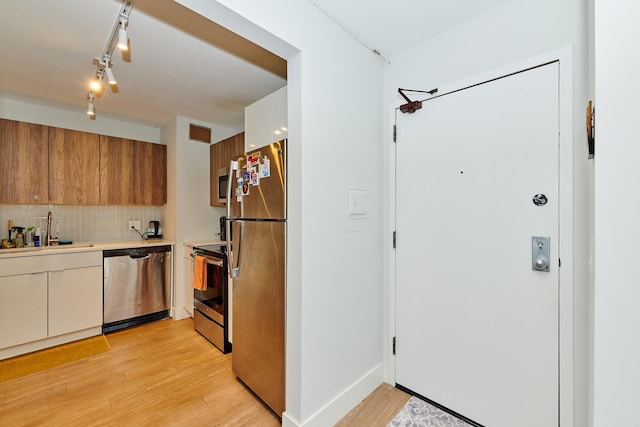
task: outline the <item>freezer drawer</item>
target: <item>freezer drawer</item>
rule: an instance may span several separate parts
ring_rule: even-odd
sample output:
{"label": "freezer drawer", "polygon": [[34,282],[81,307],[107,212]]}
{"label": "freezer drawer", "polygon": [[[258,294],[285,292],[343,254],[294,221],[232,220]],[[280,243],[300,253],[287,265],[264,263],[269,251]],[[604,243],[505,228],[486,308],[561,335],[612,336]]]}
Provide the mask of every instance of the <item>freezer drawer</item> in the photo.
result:
{"label": "freezer drawer", "polygon": [[225,348],[224,327],[206,316],[196,309],[194,312],[194,322],[195,330],[216,346],[216,347],[225,353]]}

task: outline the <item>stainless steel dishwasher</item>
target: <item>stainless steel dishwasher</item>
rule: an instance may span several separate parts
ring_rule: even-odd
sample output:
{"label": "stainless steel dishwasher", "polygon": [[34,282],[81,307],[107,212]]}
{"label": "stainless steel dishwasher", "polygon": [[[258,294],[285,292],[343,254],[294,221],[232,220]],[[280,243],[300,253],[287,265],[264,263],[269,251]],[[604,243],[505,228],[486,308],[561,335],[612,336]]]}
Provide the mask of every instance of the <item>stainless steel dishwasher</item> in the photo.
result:
{"label": "stainless steel dishwasher", "polygon": [[149,246],[124,249],[107,250],[103,251],[104,289],[103,332],[107,333],[148,322],[169,317],[169,310],[171,301],[170,288],[171,260],[171,245]]}

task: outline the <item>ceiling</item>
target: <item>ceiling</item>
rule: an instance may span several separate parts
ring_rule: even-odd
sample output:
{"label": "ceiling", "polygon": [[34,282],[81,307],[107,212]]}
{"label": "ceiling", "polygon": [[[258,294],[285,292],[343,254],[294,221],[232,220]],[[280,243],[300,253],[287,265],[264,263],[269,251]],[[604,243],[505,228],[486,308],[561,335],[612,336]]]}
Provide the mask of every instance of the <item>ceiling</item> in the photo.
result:
{"label": "ceiling", "polygon": [[[129,22],[130,53],[124,57],[119,50],[112,57],[113,69],[118,85],[107,89],[95,100],[96,118],[108,117],[161,127],[178,115],[237,129],[244,128],[244,107],[286,85],[286,61],[192,12],[172,0],[134,0]],[[102,55],[122,6],[122,0],[0,0],[0,39],[0,96],[76,111],[86,111],[88,83],[97,71],[92,59]],[[510,0],[396,0],[392,1],[350,0],[308,0],[370,49],[377,49],[386,59],[416,41],[425,39],[474,17]]]}
{"label": "ceiling", "polygon": [[376,50],[387,60],[400,51],[418,42],[425,40],[470,20],[512,0],[308,0],[349,32],[369,49]]}

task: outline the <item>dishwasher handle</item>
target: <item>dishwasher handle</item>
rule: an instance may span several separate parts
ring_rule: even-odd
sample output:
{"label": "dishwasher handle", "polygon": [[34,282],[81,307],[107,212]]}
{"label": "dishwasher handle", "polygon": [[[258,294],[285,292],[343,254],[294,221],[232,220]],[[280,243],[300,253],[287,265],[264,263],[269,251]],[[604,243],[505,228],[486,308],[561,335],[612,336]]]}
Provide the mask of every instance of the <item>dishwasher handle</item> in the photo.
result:
{"label": "dishwasher handle", "polygon": [[151,256],[150,255],[149,253],[131,253],[129,256],[130,258],[135,259],[147,259]]}
{"label": "dishwasher handle", "polygon": [[114,249],[103,250],[103,258],[118,257],[123,256],[130,257],[133,253],[134,257],[133,258],[142,258],[154,253],[166,253],[172,251],[171,245],[166,245],[153,246],[149,246],[139,247],[133,247]]}

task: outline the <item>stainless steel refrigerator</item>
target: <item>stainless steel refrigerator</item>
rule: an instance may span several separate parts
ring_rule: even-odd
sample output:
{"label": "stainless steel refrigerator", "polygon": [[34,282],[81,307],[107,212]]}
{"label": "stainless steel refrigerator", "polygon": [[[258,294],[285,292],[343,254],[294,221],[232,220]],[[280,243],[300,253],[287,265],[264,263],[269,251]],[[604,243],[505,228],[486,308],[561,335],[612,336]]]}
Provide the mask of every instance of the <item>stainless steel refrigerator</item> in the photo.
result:
{"label": "stainless steel refrigerator", "polygon": [[227,230],[228,264],[233,283],[233,338],[232,366],[235,374],[275,412],[280,416],[285,411],[285,373],[284,352],[286,225],[286,139],[254,150],[231,162],[229,170],[229,186],[227,190]]}

